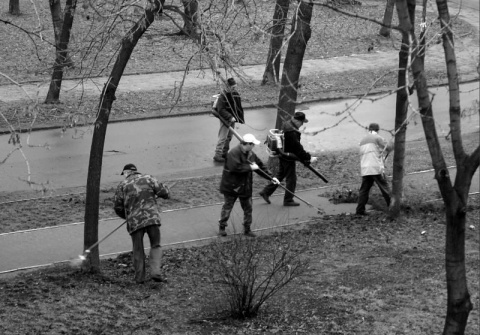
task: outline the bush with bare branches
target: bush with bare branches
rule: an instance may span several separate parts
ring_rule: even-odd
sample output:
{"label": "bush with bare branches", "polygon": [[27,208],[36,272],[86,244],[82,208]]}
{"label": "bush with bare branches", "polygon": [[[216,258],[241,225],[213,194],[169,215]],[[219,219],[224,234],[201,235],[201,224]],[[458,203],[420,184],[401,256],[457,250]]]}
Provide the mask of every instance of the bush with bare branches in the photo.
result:
{"label": "bush with bare branches", "polygon": [[227,242],[218,242],[212,244],[213,251],[207,260],[212,270],[212,280],[228,303],[231,316],[237,318],[253,317],[257,314],[261,306],[269,299],[294,280],[307,274],[309,263],[304,255],[309,249],[309,241],[307,237],[300,248],[289,240],[284,238],[275,238],[273,243],[261,237],[251,239],[240,235],[235,235]]}

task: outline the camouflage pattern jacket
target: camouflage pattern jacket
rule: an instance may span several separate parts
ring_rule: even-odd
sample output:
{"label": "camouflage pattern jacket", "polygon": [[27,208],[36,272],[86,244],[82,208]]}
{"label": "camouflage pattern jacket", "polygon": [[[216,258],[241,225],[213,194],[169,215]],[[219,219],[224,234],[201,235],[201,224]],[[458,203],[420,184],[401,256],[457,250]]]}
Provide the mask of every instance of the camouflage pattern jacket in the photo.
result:
{"label": "camouflage pattern jacket", "polygon": [[127,230],[130,235],[137,230],[152,225],[161,225],[160,217],[157,205],[156,197],[160,197],[165,199],[169,199],[169,191],[167,187],[157,181],[154,177],[136,172],[132,172],[125,180],[118,185],[114,199],[114,209],[117,215],[122,218],[127,220]]}

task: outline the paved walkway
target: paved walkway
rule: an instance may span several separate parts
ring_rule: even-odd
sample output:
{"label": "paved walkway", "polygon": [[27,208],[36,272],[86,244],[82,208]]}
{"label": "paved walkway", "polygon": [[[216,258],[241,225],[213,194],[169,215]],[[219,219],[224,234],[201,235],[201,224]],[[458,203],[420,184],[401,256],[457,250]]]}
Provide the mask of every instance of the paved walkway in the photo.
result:
{"label": "paved walkway", "polygon": [[[14,275],[24,270],[47,266],[77,258],[83,252],[83,241],[84,223],[73,223],[60,226],[41,229],[0,234],[0,277]],[[356,203],[344,204],[332,204],[326,197],[322,197],[326,192],[341,188],[337,185],[326,185],[325,187],[301,191],[295,193],[306,202],[296,200],[302,204],[298,207],[282,207],[283,192],[275,193],[271,198],[272,204],[268,205],[259,197],[253,197],[253,230],[259,234],[265,234],[274,229],[278,229],[286,225],[296,225],[316,220],[320,223],[323,215],[354,214]],[[211,241],[216,238],[221,204],[215,204],[189,208],[166,211],[161,214],[162,222],[162,245],[168,248],[179,246],[188,246]],[[125,227],[122,227],[99,245],[99,250],[102,257],[112,256],[131,250],[131,241]],[[433,171],[429,170],[418,173],[413,173],[406,176],[404,185],[411,184],[426,188],[435,187],[436,181],[433,177]],[[237,201],[226,231],[230,234],[242,231],[243,212]],[[116,217],[99,221],[99,239],[101,239],[121,224],[123,220]],[[472,181],[471,194],[471,201],[480,201],[479,193],[480,189],[479,174],[478,170]],[[456,170],[450,169],[451,177],[454,178]],[[348,185],[353,189],[358,189],[359,185]],[[439,201],[433,197],[424,201]]]}
{"label": "paved walkway", "polygon": [[[76,223],[56,227],[12,233],[0,234],[0,274],[16,273],[20,270],[46,266],[76,258],[83,250],[83,223]],[[326,215],[334,215],[342,213],[350,213],[355,211],[355,204],[345,204],[333,205],[325,198],[320,197],[324,190],[319,189],[296,192],[296,194],[311,205],[303,203],[298,207],[286,207],[282,206],[283,198],[283,193],[275,194],[271,197],[272,204],[268,205],[260,198],[254,196],[253,205],[253,230],[259,234],[263,234],[277,226],[298,224],[320,218],[324,213],[318,213],[318,209],[324,210]],[[162,246],[169,247],[190,245],[214,239],[218,230],[218,220],[222,204],[216,204],[185,209],[166,211],[161,214],[162,222]],[[104,256],[110,256],[131,250],[131,241],[124,225],[99,245],[100,254]],[[227,230],[229,234],[242,231],[243,212],[237,200]],[[123,221],[120,217],[99,221],[99,240],[105,236],[121,224]]]}

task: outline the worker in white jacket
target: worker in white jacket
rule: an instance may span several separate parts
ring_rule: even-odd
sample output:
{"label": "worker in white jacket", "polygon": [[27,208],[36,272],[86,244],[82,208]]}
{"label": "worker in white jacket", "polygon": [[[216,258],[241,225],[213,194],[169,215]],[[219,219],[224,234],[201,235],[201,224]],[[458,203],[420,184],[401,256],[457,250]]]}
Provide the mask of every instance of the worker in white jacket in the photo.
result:
{"label": "worker in white jacket", "polygon": [[393,143],[388,144],[382,137],[378,135],[379,125],[375,123],[371,123],[369,126],[369,133],[360,141],[361,170],[362,182],[359,192],[358,203],[356,210],[356,215],[366,215],[365,206],[368,202],[370,190],[374,182],[377,184],[387,204],[387,208],[390,204],[390,189],[384,173],[385,168],[384,163],[385,158],[393,148]]}

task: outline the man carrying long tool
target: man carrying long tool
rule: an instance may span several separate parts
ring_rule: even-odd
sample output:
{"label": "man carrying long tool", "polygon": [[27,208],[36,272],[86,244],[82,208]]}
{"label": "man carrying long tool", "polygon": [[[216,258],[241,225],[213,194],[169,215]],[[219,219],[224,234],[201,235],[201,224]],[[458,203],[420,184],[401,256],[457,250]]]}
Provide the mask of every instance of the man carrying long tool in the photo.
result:
{"label": "man carrying long tool", "polygon": [[233,78],[228,78],[226,87],[219,96],[215,107],[218,114],[216,115],[220,120],[220,126],[218,134],[218,139],[213,160],[220,163],[225,161],[225,158],[228,152],[233,133],[229,128],[235,128],[235,123],[238,122],[242,124],[244,123],[244,113],[240,95],[236,89],[237,85]]}
{"label": "man carrying long tool", "polygon": [[[316,161],[317,157],[312,157],[310,153],[306,152],[300,142],[301,136],[299,129],[303,124],[308,122],[304,113],[302,112],[296,112],[292,118],[283,124],[284,142],[284,154],[280,156],[279,160],[280,164],[276,178],[281,182],[285,177],[286,181],[286,190],[283,203],[284,206],[297,206],[301,205],[293,200],[296,187],[297,178],[296,173],[296,160],[289,157],[290,155],[300,161],[307,166]],[[278,184],[269,183],[259,194],[269,205],[271,203],[269,198],[277,188]]]}
{"label": "man carrying long tool", "polygon": [[260,143],[252,134],[245,134],[241,140],[240,144],[233,148],[228,152],[224,166],[220,187],[220,191],[224,196],[224,203],[221,210],[221,216],[219,222],[219,236],[227,236],[226,229],[227,223],[237,198],[239,198],[241,206],[244,212],[244,235],[255,238],[255,234],[251,231],[252,219],[252,199],[253,171],[264,178],[274,183],[278,183],[277,178],[272,178],[272,174],[268,171],[265,165],[256,155],[252,150],[254,146]]}
{"label": "man carrying long tool", "polygon": [[135,272],[135,281],[138,283],[145,283],[145,257],[143,239],[146,232],[150,241],[150,256],[149,261],[152,279],[158,283],[166,280],[161,274],[161,264],[162,252],[160,242],[161,237],[160,232],[160,217],[157,205],[156,197],[160,197],[167,200],[170,196],[168,187],[159,182],[153,177],[149,175],[138,173],[135,164],[128,164],[124,166],[121,175],[125,175],[125,180],[120,183],[117,188],[114,199],[114,209],[117,215],[127,221],[127,231],[131,236],[133,247],[133,264]]}

